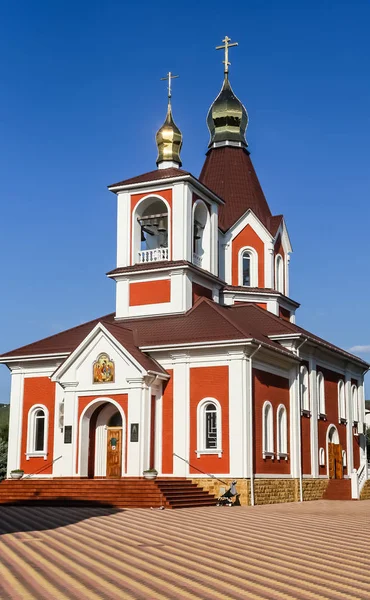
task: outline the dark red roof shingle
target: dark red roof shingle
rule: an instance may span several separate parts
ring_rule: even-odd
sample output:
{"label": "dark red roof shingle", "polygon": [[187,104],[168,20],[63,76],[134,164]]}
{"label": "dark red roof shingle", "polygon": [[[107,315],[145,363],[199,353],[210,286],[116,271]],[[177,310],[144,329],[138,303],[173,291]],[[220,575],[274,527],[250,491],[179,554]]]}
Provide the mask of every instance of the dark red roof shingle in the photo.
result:
{"label": "dark red roof shingle", "polygon": [[139,183],[143,183],[165,179],[170,178],[183,177],[187,175],[192,175],[186,171],[179,168],[169,168],[167,169],[159,169],[139,175],[110,185],[108,188],[113,188],[113,187],[129,185]]}
{"label": "dark red roof shingle", "polygon": [[274,236],[281,222],[282,216],[273,217],[253,166],[249,153],[245,149],[226,146],[228,147],[213,148],[208,153],[200,175],[199,180],[225,201],[225,205],[219,208],[219,226],[222,231],[228,231],[238,220],[250,208],[272,235]]}

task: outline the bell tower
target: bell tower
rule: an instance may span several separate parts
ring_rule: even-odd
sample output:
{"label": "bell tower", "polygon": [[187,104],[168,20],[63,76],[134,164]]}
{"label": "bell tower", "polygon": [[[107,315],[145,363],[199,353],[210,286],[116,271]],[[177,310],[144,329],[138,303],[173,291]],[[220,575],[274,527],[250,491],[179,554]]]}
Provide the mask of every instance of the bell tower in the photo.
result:
{"label": "bell tower", "polygon": [[157,154],[157,170],[110,185],[108,189],[117,195],[117,267],[107,275],[116,281],[116,319],[132,318],[162,314],[183,313],[190,309],[198,296],[203,295],[218,302],[222,283],[218,277],[218,209],[223,201],[190,173],[181,169],[181,159],[182,135],[173,118],[171,81],[177,77],[170,72],[163,80],[168,81],[168,103],[165,121],[156,134]]}

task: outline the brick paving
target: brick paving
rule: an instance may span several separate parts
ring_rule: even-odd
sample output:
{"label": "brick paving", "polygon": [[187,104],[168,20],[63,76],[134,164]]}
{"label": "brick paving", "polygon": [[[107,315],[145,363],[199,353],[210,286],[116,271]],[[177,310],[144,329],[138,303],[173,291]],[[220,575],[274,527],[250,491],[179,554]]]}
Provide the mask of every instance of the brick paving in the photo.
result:
{"label": "brick paving", "polygon": [[0,599],[60,600],[160,600],[219,600],[259,599],[268,600],[317,600],[321,599],[370,600],[370,501],[352,502],[319,501],[315,502],[231,508],[221,507],[183,509],[179,511],[139,509],[117,510],[93,508],[0,507]]}

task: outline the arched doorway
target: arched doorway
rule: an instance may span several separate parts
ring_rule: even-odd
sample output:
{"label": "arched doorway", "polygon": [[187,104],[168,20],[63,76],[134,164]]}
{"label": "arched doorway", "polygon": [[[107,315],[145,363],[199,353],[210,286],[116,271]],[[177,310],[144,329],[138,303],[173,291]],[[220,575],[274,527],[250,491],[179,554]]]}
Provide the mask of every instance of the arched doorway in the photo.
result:
{"label": "arched doorway", "polygon": [[329,425],[327,433],[327,439],[328,473],[329,479],[343,479],[343,462],[342,447],[339,442],[339,436],[337,428],[333,425]]}
{"label": "arched doorway", "polygon": [[125,446],[124,431],[125,416],[121,407],[111,400],[105,399],[95,401],[89,405],[81,415],[80,426],[80,476],[85,477],[97,477],[120,478],[124,471],[124,450]]}

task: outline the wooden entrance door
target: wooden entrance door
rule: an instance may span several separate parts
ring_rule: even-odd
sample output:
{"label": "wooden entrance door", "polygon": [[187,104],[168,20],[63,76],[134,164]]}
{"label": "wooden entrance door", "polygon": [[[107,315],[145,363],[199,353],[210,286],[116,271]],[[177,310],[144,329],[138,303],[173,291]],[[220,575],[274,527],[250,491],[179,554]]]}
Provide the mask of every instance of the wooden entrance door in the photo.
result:
{"label": "wooden entrance door", "polygon": [[107,459],[106,478],[120,478],[122,473],[122,428],[116,428],[112,427],[107,429]]}
{"label": "wooden entrance door", "polygon": [[328,443],[328,450],[329,458],[328,456],[329,470],[329,479],[343,479],[343,469],[342,448],[340,444]]}

